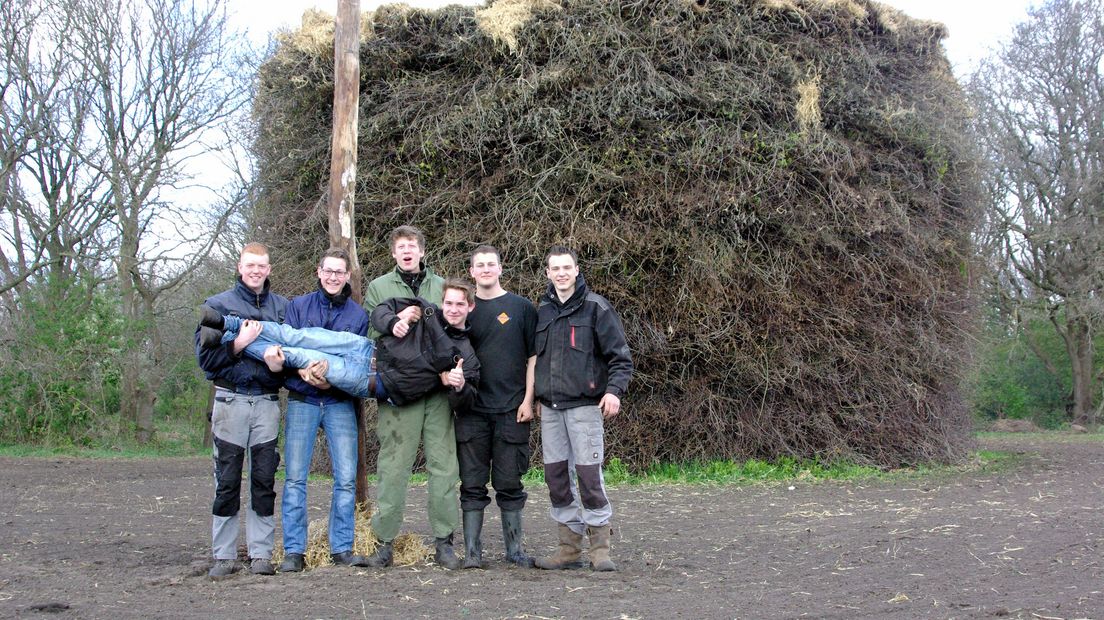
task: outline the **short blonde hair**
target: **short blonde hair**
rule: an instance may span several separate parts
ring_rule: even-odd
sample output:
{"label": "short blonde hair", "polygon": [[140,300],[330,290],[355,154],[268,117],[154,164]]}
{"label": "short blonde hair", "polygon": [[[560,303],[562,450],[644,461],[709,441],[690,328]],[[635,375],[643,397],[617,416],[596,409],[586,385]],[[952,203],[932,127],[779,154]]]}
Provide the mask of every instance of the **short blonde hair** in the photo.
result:
{"label": "short blonde hair", "polygon": [[247,253],[261,256],[269,256],[270,254],[268,247],[262,243],[256,242],[251,242],[244,245],[241,252],[241,256]]}

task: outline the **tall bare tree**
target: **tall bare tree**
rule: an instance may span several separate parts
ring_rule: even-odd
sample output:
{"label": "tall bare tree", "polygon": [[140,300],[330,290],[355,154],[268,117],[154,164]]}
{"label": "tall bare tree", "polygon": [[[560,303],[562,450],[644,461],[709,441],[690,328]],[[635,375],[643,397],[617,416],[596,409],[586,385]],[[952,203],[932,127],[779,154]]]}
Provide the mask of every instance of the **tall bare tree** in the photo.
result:
{"label": "tall bare tree", "polygon": [[[1104,3],[1100,0],[1052,0],[1030,11],[1028,19],[1017,27],[1012,40],[980,66],[970,83],[977,110],[978,133],[988,160],[989,230],[999,241],[994,261],[1000,289],[1020,317],[1034,312],[1047,317],[1064,342],[1072,374],[1071,421],[1095,426],[1100,411],[1093,401],[1103,376],[1094,366],[1094,339],[1104,319],[1104,288],[1104,32]],[[1059,362],[1048,358],[1039,346],[1032,347],[1048,367],[1056,372]]]}
{"label": "tall bare tree", "polygon": [[99,172],[107,179],[116,231],[116,264],[122,313],[133,326],[135,337],[127,352],[123,380],[123,418],[133,421],[139,442],[153,436],[153,407],[163,374],[159,367],[163,350],[158,315],[158,301],[164,293],[178,287],[210,251],[243,193],[228,195],[214,211],[198,219],[193,214],[201,207],[190,200],[188,194],[204,188],[189,171],[189,163],[201,155],[214,160],[213,153],[233,153],[226,137],[232,133],[234,121],[247,102],[247,82],[236,70],[243,65],[230,36],[222,4],[180,0],[76,0],[71,6],[76,19],[73,54],[89,69],[93,92],[91,118],[103,143]]}
{"label": "tall bare tree", "polygon": [[120,357],[123,361],[122,418],[132,424],[140,442],[153,438],[153,407],[163,376],[164,348],[160,320],[168,310],[167,294],[180,287],[211,252],[232,215],[247,200],[248,184],[239,164],[242,120],[249,98],[249,53],[227,23],[225,0],[18,0],[0,7],[5,57],[0,78],[3,106],[0,110],[0,187],[6,220],[0,228],[3,259],[0,263],[0,295],[50,268],[63,268],[74,261],[111,276],[105,265],[113,265],[120,305],[131,338]]}
{"label": "tall bare tree", "polygon": [[111,215],[106,193],[103,189],[104,176],[87,163],[99,155],[88,143],[90,95],[86,68],[69,56],[72,17],[67,12],[50,10],[48,2],[34,0],[0,5],[0,135],[0,203],[4,212],[0,235],[4,250],[0,257],[0,294],[5,294],[7,307],[12,307],[13,292],[33,276],[45,276],[60,281],[103,259],[99,230]]}

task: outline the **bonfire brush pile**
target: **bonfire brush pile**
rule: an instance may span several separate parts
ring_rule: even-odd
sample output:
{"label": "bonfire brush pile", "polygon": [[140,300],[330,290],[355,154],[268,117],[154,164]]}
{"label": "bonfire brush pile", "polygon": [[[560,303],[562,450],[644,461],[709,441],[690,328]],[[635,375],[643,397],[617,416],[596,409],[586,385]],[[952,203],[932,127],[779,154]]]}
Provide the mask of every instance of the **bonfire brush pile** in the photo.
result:
{"label": "bonfire brush pile", "polygon": [[[970,232],[975,222],[974,159],[964,129],[967,111],[940,46],[944,29],[867,0],[500,0],[484,8],[451,7],[431,12],[387,5],[363,17],[356,231],[367,277],[394,267],[386,246],[389,229],[409,222],[427,230],[432,267],[451,276],[466,274],[464,260],[476,243],[494,243],[505,253],[507,287],[535,299],[544,289],[543,256],[550,243],[564,242],[578,250],[586,280],[620,311],[634,354],[636,374],[621,416],[608,426],[608,453],[637,468],[660,461],[784,456],[851,459],[885,467],[962,458],[969,446],[969,421],[960,390],[972,322]],[[285,33],[261,70],[256,109],[262,194],[256,217],[287,263],[302,260],[306,273],[325,240],[322,195],[328,171],[332,100],[332,19],[308,13],[300,31]]]}

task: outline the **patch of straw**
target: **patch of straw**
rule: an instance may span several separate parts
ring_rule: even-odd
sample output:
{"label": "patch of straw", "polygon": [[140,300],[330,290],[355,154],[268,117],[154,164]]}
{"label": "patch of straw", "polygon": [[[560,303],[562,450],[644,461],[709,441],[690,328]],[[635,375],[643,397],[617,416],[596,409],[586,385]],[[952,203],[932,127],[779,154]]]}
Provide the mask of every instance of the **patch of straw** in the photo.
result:
{"label": "patch of straw", "polygon": [[790,12],[803,16],[807,13],[802,9],[792,0],[760,0],[759,3],[761,7],[771,10]]}
{"label": "patch of straw", "polygon": [[409,533],[398,536],[393,542],[394,564],[398,566],[407,566],[422,562],[423,563],[427,561],[431,555],[431,550],[424,542],[421,536]]}
{"label": "patch of straw", "polygon": [[803,133],[807,133],[820,130],[822,120],[821,109],[819,105],[819,76],[814,76],[798,83],[796,89],[799,97],[796,106],[796,116]]}
{"label": "patch of straw", "polygon": [[[311,569],[333,565],[328,539],[328,517],[311,521],[308,525],[307,547],[304,554],[304,561],[306,568]],[[368,556],[375,552],[380,542],[371,529],[371,519],[372,511],[370,505],[358,504],[355,514],[353,554]],[[431,554],[431,550],[422,540],[420,536],[408,533],[398,536],[394,542],[394,565],[405,566],[427,561]],[[278,546],[271,560],[278,565],[283,559],[284,551]]]}
{"label": "patch of straw", "polygon": [[881,27],[887,32],[895,34],[899,31],[904,21],[908,19],[908,16],[897,9],[884,4],[876,3],[875,7],[876,18]]}
{"label": "patch of straw", "polygon": [[334,16],[317,9],[307,9],[302,15],[300,29],[283,33],[279,37],[281,42],[294,48],[308,55],[333,58],[335,20]]}
{"label": "patch of straw", "polygon": [[512,52],[516,52],[518,47],[517,31],[522,27],[537,13],[544,10],[561,10],[562,6],[551,0],[500,0],[488,8],[476,10],[475,15],[479,29],[499,43],[505,43]]}

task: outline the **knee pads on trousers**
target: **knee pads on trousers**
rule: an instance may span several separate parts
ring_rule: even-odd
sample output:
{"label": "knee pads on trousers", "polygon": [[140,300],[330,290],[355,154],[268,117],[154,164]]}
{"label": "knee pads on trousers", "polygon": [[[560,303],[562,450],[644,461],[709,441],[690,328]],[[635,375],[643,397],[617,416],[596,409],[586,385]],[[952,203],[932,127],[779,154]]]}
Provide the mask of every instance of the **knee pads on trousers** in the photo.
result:
{"label": "knee pads on trousers", "polygon": [[239,511],[241,479],[245,449],[240,446],[227,442],[215,437],[213,441],[216,449],[215,464],[216,486],[215,497],[212,508],[212,514],[221,517],[231,517],[236,515]]}
{"label": "knee pads on trousers", "polygon": [[274,515],[275,495],[275,473],[280,461],[279,453],[276,448],[278,440],[274,439],[272,441],[252,446],[251,451],[251,507],[258,516],[267,517]]}

